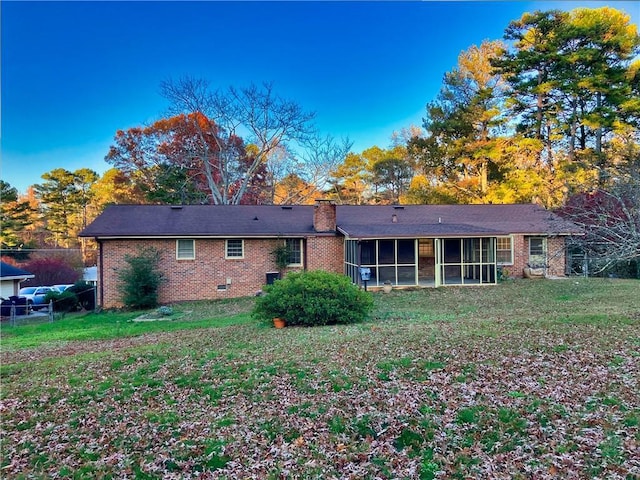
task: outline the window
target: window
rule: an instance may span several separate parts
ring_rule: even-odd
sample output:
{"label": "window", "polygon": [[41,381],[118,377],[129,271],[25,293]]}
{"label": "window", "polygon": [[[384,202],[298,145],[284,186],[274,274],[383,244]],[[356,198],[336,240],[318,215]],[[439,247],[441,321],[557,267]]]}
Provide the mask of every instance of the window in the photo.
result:
{"label": "window", "polygon": [[226,241],[225,258],[230,259],[240,259],[244,257],[243,240],[241,239],[228,239]]}
{"label": "window", "polygon": [[191,260],[195,259],[195,240],[191,239],[178,239],[176,242],[176,258],[179,260]]}
{"label": "window", "polygon": [[530,247],[529,251],[530,257],[537,256],[543,256],[545,252],[544,249],[544,238],[529,238],[529,247]]}
{"label": "window", "polygon": [[434,248],[434,243],[433,239],[419,239],[419,257],[435,257]]}
{"label": "window", "polygon": [[547,266],[546,249],[547,251],[546,238],[542,237],[529,237],[529,257],[528,266],[534,268],[543,268]]}
{"label": "window", "polygon": [[513,264],[512,237],[497,237],[497,264]]}
{"label": "window", "polygon": [[285,244],[289,251],[289,257],[288,261],[289,265],[299,266],[302,265],[302,239],[286,239]]}

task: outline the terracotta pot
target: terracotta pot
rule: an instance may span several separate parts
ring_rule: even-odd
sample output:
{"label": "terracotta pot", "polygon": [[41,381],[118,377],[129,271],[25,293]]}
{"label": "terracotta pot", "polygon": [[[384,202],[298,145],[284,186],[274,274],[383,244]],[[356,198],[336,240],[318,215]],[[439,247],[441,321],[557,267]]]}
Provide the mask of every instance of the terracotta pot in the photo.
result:
{"label": "terracotta pot", "polygon": [[280,329],[285,327],[286,325],[285,320],[281,318],[274,318],[273,320],[275,328]]}

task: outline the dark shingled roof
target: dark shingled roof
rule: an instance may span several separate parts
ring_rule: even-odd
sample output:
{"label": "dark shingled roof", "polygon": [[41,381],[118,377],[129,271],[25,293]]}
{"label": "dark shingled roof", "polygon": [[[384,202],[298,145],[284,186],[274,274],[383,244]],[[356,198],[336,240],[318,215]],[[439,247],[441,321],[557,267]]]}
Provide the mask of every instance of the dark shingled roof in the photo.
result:
{"label": "dark shingled roof", "polygon": [[0,277],[5,280],[9,279],[20,278],[32,278],[36,276],[26,271],[4,262],[0,262]]}
{"label": "dark shingled roof", "polygon": [[109,207],[82,232],[81,236],[92,237],[186,236],[222,236],[226,237],[275,236],[302,236],[314,233],[313,226],[313,206],[295,206],[282,208],[281,206],[209,205],[190,205],[178,206],[156,205],[115,205]]}
{"label": "dark shingled roof", "polygon": [[[573,224],[536,205],[530,204],[513,205],[417,205],[395,206],[337,206],[337,226],[340,233],[353,238],[365,238],[435,236],[494,236],[514,233],[535,234],[580,234],[580,230]],[[284,236],[289,237],[314,235],[313,220],[314,206],[260,206],[228,205],[223,206],[201,205],[169,206],[163,205],[117,205],[109,207],[81,233],[82,237],[174,237],[178,236],[207,237],[269,237]]]}
{"label": "dark shingled roof", "polygon": [[536,205],[530,204],[511,204],[507,205],[415,205],[393,206],[346,206],[338,207],[338,225],[341,232],[351,237],[360,238],[388,237],[443,236],[489,236],[504,235],[516,233],[525,234],[577,234],[581,233],[577,226]]}

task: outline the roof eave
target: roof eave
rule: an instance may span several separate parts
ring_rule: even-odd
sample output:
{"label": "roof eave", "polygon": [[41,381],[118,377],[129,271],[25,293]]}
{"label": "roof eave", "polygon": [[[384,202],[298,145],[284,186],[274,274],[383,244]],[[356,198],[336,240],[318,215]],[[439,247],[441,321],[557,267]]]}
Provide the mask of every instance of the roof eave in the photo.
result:
{"label": "roof eave", "polygon": [[24,275],[4,276],[0,277],[0,280],[4,281],[9,280],[25,280],[35,278],[35,275],[29,274],[31,275]]}

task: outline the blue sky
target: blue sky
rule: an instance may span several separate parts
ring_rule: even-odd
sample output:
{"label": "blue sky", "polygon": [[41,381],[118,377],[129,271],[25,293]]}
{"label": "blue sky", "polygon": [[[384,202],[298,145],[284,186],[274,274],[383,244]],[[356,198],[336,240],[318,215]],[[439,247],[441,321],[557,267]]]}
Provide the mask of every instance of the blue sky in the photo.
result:
{"label": "blue sky", "polygon": [[[420,124],[426,105],[439,91],[443,74],[455,67],[460,52],[487,39],[501,39],[507,24],[528,11],[603,6],[608,2],[511,2],[507,1],[441,2],[58,2],[20,2],[4,0],[1,5],[2,116],[1,135],[2,161],[0,177],[24,193],[29,185],[42,182],[41,175],[56,168],[76,169],[86,167],[102,173],[111,166],[103,160],[117,130],[150,123],[166,114],[167,102],[159,93],[160,81],[187,75],[207,79],[213,87],[243,86],[270,80],[278,94],[316,112],[316,123],[321,133],[352,140],[356,153],[372,146],[388,147],[393,130]],[[634,2],[614,1],[609,4],[631,15],[633,24],[640,21],[640,7]]]}

